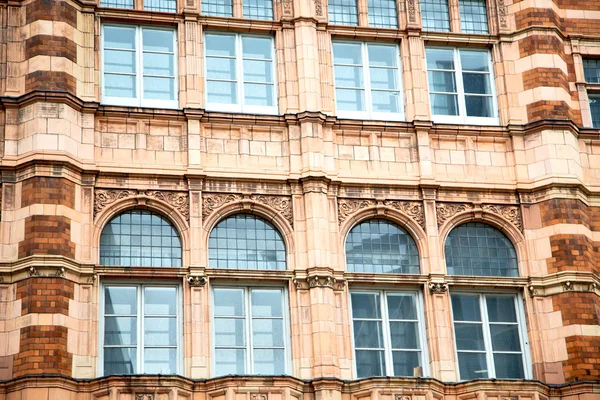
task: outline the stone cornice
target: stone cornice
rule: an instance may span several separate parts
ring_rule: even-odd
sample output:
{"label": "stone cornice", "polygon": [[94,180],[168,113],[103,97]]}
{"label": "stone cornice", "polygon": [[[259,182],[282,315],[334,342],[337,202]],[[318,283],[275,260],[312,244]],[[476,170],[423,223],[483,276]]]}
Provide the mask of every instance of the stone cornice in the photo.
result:
{"label": "stone cornice", "polygon": [[582,292],[593,293],[600,296],[600,277],[591,272],[569,271],[563,271],[552,274],[541,277],[530,277],[527,286],[527,291],[531,297],[541,297],[550,296],[567,292]]}

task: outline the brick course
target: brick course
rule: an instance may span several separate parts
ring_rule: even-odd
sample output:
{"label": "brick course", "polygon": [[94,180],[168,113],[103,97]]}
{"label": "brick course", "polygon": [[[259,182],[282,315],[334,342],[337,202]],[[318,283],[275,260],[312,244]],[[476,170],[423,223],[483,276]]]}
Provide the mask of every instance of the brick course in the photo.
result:
{"label": "brick course", "polygon": [[23,181],[22,186],[21,207],[26,207],[35,204],[48,204],[63,205],[70,208],[74,208],[75,204],[75,186],[73,182],[64,178],[38,177],[34,177]]}
{"label": "brick course", "polygon": [[563,362],[563,368],[565,375],[566,382],[587,381],[597,381],[600,374],[600,356],[598,350],[600,347],[600,337],[580,336],[572,336],[566,338],[566,345],[569,359]]}
{"label": "brick course", "polygon": [[66,37],[47,35],[37,35],[27,39],[25,42],[25,54],[27,58],[32,58],[39,55],[59,57],[64,57],[76,63],[77,61],[77,48],[74,41]]}
{"label": "brick course", "polygon": [[25,80],[25,88],[26,92],[37,90],[56,91],[66,91],[76,95],[76,82],[74,77],[66,72],[46,71],[35,71],[26,75]]}
{"label": "brick course", "polygon": [[25,257],[36,254],[49,255],[61,255],[67,257],[74,258],[75,249],[75,245],[70,239],[70,220],[66,217],[62,216],[40,215],[35,215],[25,218],[25,237],[23,241],[19,242],[18,254],[19,258]]}
{"label": "brick course", "polygon": [[542,119],[562,119],[573,120],[576,124],[581,125],[582,123],[581,112],[571,109],[568,104],[563,101],[538,101],[526,105],[528,120],[530,122]]}
{"label": "brick course", "polygon": [[30,326],[21,328],[19,353],[15,355],[13,366],[13,376],[17,377],[30,374],[54,374],[71,375],[72,365],[72,355],[67,352],[67,341],[68,331],[66,327],[60,326]]}
{"label": "brick course", "polygon": [[600,258],[600,242],[594,242],[584,235],[555,235],[550,237],[552,256],[547,262],[548,273],[554,273],[562,271],[585,271],[599,273],[597,262]]}
{"label": "brick course", "polygon": [[593,231],[600,231],[600,207],[594,207],[588,206],[579,200],[569,199],[551,199],[540,203],[540,213],[543,226],[550,226],[558,224],[581,224]]}
{"label": "brick course", "polygon": [[65,1],[59,0],[34,0],[26,6],[26,23],[29,24],[34,21],[39,20],[62,21],[76,28],[77,26],[77,11],[72,5]]}
{"label": "brick course", "polygon": [[600,298],[593,293],[571,292],[566,292],[552,296],[554,311],[561,311],[563,326],[578,324],[589,325],[600,325]]}
{"label": "brick course", "polygon": [[68,315],[69,299],[74,299],[74,283],[63,278],[37,278],[34,277],[17,282],[16,298],[22,300],[21,307],[22,315],[33,313],[48,313],[52,314],[57,313]]}

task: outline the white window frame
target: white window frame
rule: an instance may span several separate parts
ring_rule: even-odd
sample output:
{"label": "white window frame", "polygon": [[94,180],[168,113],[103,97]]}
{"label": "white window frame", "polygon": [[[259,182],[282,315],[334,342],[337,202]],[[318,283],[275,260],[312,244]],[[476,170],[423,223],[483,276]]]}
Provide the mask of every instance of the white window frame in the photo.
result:
{"label": "white window frame", "polygon": [[[400,54],[400,49],[398,43],[392,43],[368,41],[346,40],[332,40],[332,48],[335,43],[360,44],[361,48],[362,66],[364,86],[363,90],[365,95],[364,98],[366,109],[365,111],[357,111],[339,110],[337,107],[337,100],[336,96],[337,87],[335,84],[335,59],[333,49],[331,53],[334,83],[334,94],[337,116],[341,118],[352,119],[386,120],[393,121],[405,121],[405,101],[403,85],[402,60]],[[398,95],[401,97],[400,102],[400,109],[399,113],[379,112],[373,112],[371,81],[370,78],[370,68],[368,54],[368,44],[377,45],[385,45],[390,47],[394,47],[397,64]]]}
{"label": "white window frame", "polygon": [[216,347],[215,302],[214,295],[215,289],[240,289],[244,290],[244,305],[246,313],[244,319],[246,351],[247,356],[245,366],[246,370],[244,375],[261,375],[253,372],[253,340],[252,336],[251,291],[255,289],[280,290],[281,292],[283,323],[284,366],[285,370],[283,374],[290,374],[291,368],[291,347],[290,320],[288,294],[288,289],[284,286],[273,284],[257,284],[240,285],[224,283],[222,284],[216,284],[211,286],[210,312],[211,334],[211,377],[219,377],[223,375],[216,375]]}
{"label": "white window frame", "polygon": [[177,283],[169,284],[161,284],[154,281],[144,281],[136,283],[128,283],[121,281],[108,281],[100,283],[100,315],[98,323],[98,341],[99,345],[98,364],[98,377],[104,377],[104,337],[105,331],[105,297],[104,293],[106,287],[133,287],[137,288],[137,312],[136,316],[137,342],[136,347],[138,356],[136,366],[137,370],[133,375],[147,374],[143,372],[144,366],[144,315],[143,311],[144,301],[144,287],[171,288],[176,288],[176,311],[177,345],[176,356],[177,360],[176,365],[177,371],[171,375],[176,375],[181,374],[183,370],[183,345],[182,290],[181,285]]}
{"label": "white window frame", "polygon": [[[245,33],[210,31],[204,32],[203,50],[204,54],[204,74],[205,86],[204,95],[206,110],[210,111],[229,112],[235,112],[248,114],[279,115],[278,100],[278,75],[277,60],[275,50],[275,38],[271,35],[264,35]],[[206,36],[208,35],[235,36],[235,42],[236,77],[237,89],[237,104],[219,103],[210,103],[208,97],[208,82],[207,67]],[[272,87],[274,103],[273,106],[244,105],[244,85],[243,54],[242,37],[270,38],[271,42],[271,60],[273,83]]]}
{"label": "white window frame", "polygon": [[[170,27],[114,23],[103,23],[102,26],[100,57],[101,57],[100,69],[101,83],[101,103],[108,105],[157,108],[162,108],[175,109],[179,108],[178,95],[179,88],[178,81],[178,56],[177,29]],[[104,43],[105,29],[107,27],[116,27],[135,28],[136,33],[135,38],[136,98],[105,96],[104,62],[105,58],[104,54],[105,48]],[[174,91],[173,95],[175,99],[171,100],[143,99],[144,90],[143,55],[143,37],[142,32],[143,28],[155,30],[162,30],[172,32],[173,40]]]}
{"label": "white window frame", "polygon": [[[460,376],[460,369],[458,357],[458,351],[456,342],[455,321],[451,298],[452,294],[459,295],[478,295],[479,301],[482,327],[488,372],[488,378],[481,379],[496,379],[495,368],[491,339],[490,326],[488,315],[487,306],[485,299],[486,295],[513,297],[517,320],[520,343],[522,351],[522,358],[524,375],[524,379],[532,379],[533,376],[531,358],[527,333],[526,322],[523,304],[523,298],[521,294],[509,291],[492,291],[484,293],[478,291],[466,290],[457,290],[449,293],[450,297],[450,309],[452,320],[452,329],[454,340],[454,352],[456,363],[456,370],[459,381],[465,381]],[[503,354],[509,352],[499,352]]]}
{"label": "white window frame", "polygon": [[417,324],[419,332],[418,336],[420,344],[422,371],[422,377],[430,377],[428,345],[426,334],[425,320],[422,291],[416,290],[408,290],[388,289],[384,288],[380,289],[365,288],[361,286],[348,290],[348,302],[350,310],[351,340],[352,346],[353,368],[353,372],[355,379],[363,379],[358,377],[354,328],[354,320],[351,293],[379,294],[381,315],[384,350],[385,370],[385,376],[394,378],[390,325],[387,298],[387,294],[409,294],[415,296],[416,313],[418,320]]}
{"label": "white window frame", "polygon": [[[496,89],[496,84],[491,53],[489,49],[470,48],[464,47],[430,46],[426,46],[426,50],[431,49],[453,50],[454,74],[457,92],[458,112],[458,116],[438,115],[433,114],[433,109],[431,101],[429,78],[429,69],[425,60],[425,64],[427,83],[428,100],[430,108],[430,115],[434,123],[453,124],[484,125],[490,126],[495,125],[499,125],[498,103]],[[488,55],[488,65],[490,80],[493,115],[492,117],[467,117],[465,94],[462,74],[463,72],[460,56],[460,50],[473,51],[479,51]],[[435,69],[431,71],[440,71],[451,72],[448,70],[439,70]],[[445,92],[435,92],[443,94]]]}

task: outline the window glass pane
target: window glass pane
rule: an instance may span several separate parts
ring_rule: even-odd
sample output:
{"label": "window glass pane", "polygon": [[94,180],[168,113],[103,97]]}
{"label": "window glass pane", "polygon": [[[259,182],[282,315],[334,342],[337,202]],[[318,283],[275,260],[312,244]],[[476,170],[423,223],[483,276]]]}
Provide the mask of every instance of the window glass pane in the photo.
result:
{"label": "window glass pane", "polygon": [[592,126],[595,128],[600,128],[600,96],[589,96],[590,110],[591,110]]}
{"label": "window glass pane", "polygon": [[509,239],[497,229],[482,223],[467,223],[454,228],[449,234],[445,244],[445,254],[448,273],[452,275],[506,276],[518,276],[517,258],[515,250]]}
{"label": "window glass pane", "polygon": [[245,346],[245,319],[215,318],[214,322],[215,324],[215,345],[218,346],[230,347],[237,346]]}
{"label": "window glass pane", "polygon": [[240,375],[245,373],[245,349],[225,349],[217,348],[215,351],[215,364],[216,368],[215,375],[218,376],[230,374],[236,374]]}
{"label": "window glass pane", "polygon": [[398,88],[397,75],[397,69],[379,68],[370,68],[370,73],[371,85],[372,89],[389,89],[394,90]]}
{"label": "window glass pane", "polygon": [[421,353],[414,351],[393,351],[392,354],[393,370],[394,376],[415,376],[415,368],[420,367],[421,365]]}
{"label": "window glass pane", "polygon": [[454,66],[453,49],[426,48],[427,69],[431,69],[454,70]]}
{"label": "window glass pane", "polygon": [[347,111],[365,111],[364,92],[363,90],[340,89],[336,89],[336,105],[338,110]]}
{"label": "window glass pane", "polygon": [[460,50],[461,64],[463,70],[466,71],[489,72],[489,52],[477,51]]}
{"label": "window glass pane", "polygon": [[378,293],[352,293],[351,295],[353,318],[381,319],[380,308],[380,298]]}
{"label": "window glass pane", "polygon": [[429,84],[429,88],[430,92],[437,92],[456,93],[456,85],[454,72],[433,71],[429,71],[428,74]]}
{"label": "window glass pane", "polygon": [[111,287],[105,287],[104,291],[105,297],[105,314],[130,315],[135,315],[137,312],[137,291],[136,287],[127,287],[113,286]]}
{"label": "window glass pane", "polygon": [[472,117],[493,117],[493,98],[486,96],[465,96],[465,100],[467,113],[467,116]]}
{"label": "window glass pane", "polygon": [[177,365],[177,350],[173,348],[146,348],[144,351],[144,374],[175,374],[177,370],[176,363]]}
{"label": "window glass pane", "polygon": [[243,13],[245,18],[253,19],[272,20],[273,18],[273,12],[272,1],[268,0],[243,0]]}
{"label": "window glass pane", "polygon": [[476,350],[485,351],[485,346],[484,342],[482,324],[462,323],[455,322],[454,326],[455,330],[456,342],[457,350]]}
{"label": "window glass pane", "polygon": [[346,66],[335,66],[335,82],[337,87],[354,88],[363,88],[364,86],[362,67]]}
{"label": "window glass pane", "polygon": [[177,346],[177,318],[168,318],[146,317],[144,320],[144,344],[147,346]]}
{"label": "window glass pane", "polygon": [[488,373],[487,366],[486,357],[485,353],[458,353],[459,370],[460,374],[460,379],[464,380],[483,379],[488,378]]}
{"label": "window glass pane", "polygon": [[583,61],[584,73],[586,82],[593,83],[600,83],[600,59],[584,59]]}
{"label": "window glass pane", "polygon": [[250,84],[246,83],[244,86],[244,104],[248,105],[263,106],[274,106],[273,85],[257,84]]}
{"label": "window glass pane", "polygon": [[462,32],[469,33],[479,33],[483,34],[488,33],[488,25],[486,7],[486,0],[459,0],[460,10],[461,28]]}
{"label": "window glass pane", "polygon": [[134,348],[104,348],[104,375],[112,375],[133,374],[137,373],[136,361],[137,357],[137,350]]}
{"label": "window glass pane", "polygon": [[328,4],[329,16],[329,23],[333,24],[342,25],[358,25],[358,17],[356,0],[329,0]]}
{"label": "window glass pane", "polygon": [[242,41],[243,55],[244,59],[262,59],[271,60],[273,48],[272,39],[268,37],[264,38],[243,36]]}
{"label": "window glass pane", "polygon": [[214,310],[215,316],[245,316],[244,303],[244,289],[226,289],[220,288],[218,289],[214,289]]}
{"label": "window glass pane", "polygon": [[416,310],[415,297],[412,295],[396,294],[388,294],[387,299],[388,311],[389,319],[415,320],[417,319]]}
{"label": "window glass pane", "polygon": [[352,228],[346,240],[346,257],[348,272],[393,273],[419,273],[419,256],[415,242],[409,234],[397,225],[382,219],[372,219],[361,223]]}
{"label": "window glass pane", "polygon": [[481,321],[481,315],[478,295],[458,295],[454,294],[451,296],[453,316],[455,321]]}
{"label": "window glass pane", "polygon": [[450,31],[448,2],[445,0],[421,0],[420,3],[421,8],[423,29],[433,31],[442,31],[446,32]]}
{"label": "window glass pane", "polygon": [[334,42],[333,44],[334,64],[343,64],[358,65],[362,66],[362,61],[361,44],[356,44]]}
{"label": "window glass pane", "polygon": [[236,79],[236,64],[235,59],[229,58],[223,58],[207,57],[206,62],[207,78],[211,79],[234,80]]}
{"label": "window glass pane", "polygon": [[524,374],[523,363],[521,354],[494,354],[494,363],[496,374],[496,379],[524,379]]}
{"label": "window glass pane", "polygon": [[514,297],[510,296],[494,296],[486,295],[486,301],[488,314],[488,318],[490,322],[517,322],[517,318],[515,310]]}
{"label": "window glass pane", "polygon": [[104,55],[104,71],[107,72],[126,73],[135,74],[136,73],[135,58],[135,52],[130,51],[110,50],[105,50]]}
{"label": "window glass pane", "polygon": [[435,94],[430,94],[430,98],[432,111],[433,115],[443,115],[454,116],[458,115],[457,95]]}
{"label": "window glass pane", "polygon": [[465,93],[470,94],[491,94],[491,89],[489,79],[489,74],[481,74],[463,73],[463,79],[464,89]]}
{"label": "window glass pane", "polygon": [[110,74],[104,73],[104,92],[106,96],[111,97],[136,98],[136,89],[135,76],[117,75]]}
{"label": "window glass pane", "polygon": [[356,353],[356,358],[357,378],[363,378],[373,376],[384,376],[385,367],[384,366],[384,351],[358,350],[357,349]]}
{"label": "window glass pane", "polygon": [[105,345],[137,345],[137,317],[105,317],[104,342]]}
{"label": "window glass pane", "polygon": [[253,343],[255,347],[283,347],[284,343],[283,339],[284,335],[283,328],[283,319],[270,319],[263,318],[259,319],[253,319],[252,324]]}
{"label": "window glass pane", "polygon": [[252,299],[252,317],[282,317],[283,315],[281,296],[281,290],[254,289],[251,293]]}
{"label": "window glass pane", "polygon": [[375,321],[355,320],[353,324],[354,328],[355,347],[358,348],[377,348],[375,349],[383,348],[383,341],[381,321]]}
{"label": "window glass pane", "polygon": [[401,94],[396,91],[392,92],[384,91],[372,91],[373,112],[377,112],[396,113],[400,112],[400,98]]}
{"label": "window glass pane", "polygon": [[176,0],[144,0],[144,9],[149,11],[170,12],[176,12]]}
{"label": "window glass pane", "polygon": [[147,75],[174,76],[174,59],[173,55],[169,54],[153,53],[144,53],[144,74]]}
{"label": "window glass pane", "polygon": [[390,326],[391,344],[393,349],[420,349],[419,340],[418,326],[416,322],[390,322]]}
{"label": "window glass pane", "polygon": [[135,50],[135,43],[136,29],[133,27],[109,26],[104,26],[104,49],[122,49]]}
{"label": "window glass pane", "polygon": [[212,240],[209,249],[209,262],[212,268],[228,268],[264,270],[285,270],[285,247],[282,237],[275,227],[267,221],[257,216],[249,214],[237,214],[220,221],[211,232],[210,236]]}
{"label": "window glass pane", "polygon": [[395,0],[368,0],[368,9],[369,25],[374,27],[391,28],[398,28],[396,5]]}
{"label": "window glass pane", "polygon": [[101,4],[100,2],[101,7],[120,8],[124,8],[133,9],[134,7],[133,0],[101,0]]}
{"label": "window glass pane", "polygon": [[232,4],[232,0],[202,0],[202,5],[201,14],[207,15],[229,17],[233,17]]}
{"label": "window glass pane", "polygon": [[284,349],[254,349],[254,374],[261,375],[281,375],[285,373],[285,366]]}
{"label": "window glass pane", "polygon": [[177,313],[176,309],[177,299],[177,292],[176,288],[166,287],[144,287],[144,300],[145,304],[144,311],[146,315],[176,315]]}
{"label": "window glass pane", "polygon": [[236,57],[235,40],[235,35],[211,34],[205,34],[206,48],[206,55],[209,56],[232,57]]}
{"label": "window glass pane", "polygon": [[146,51],[162,52],[167,53],[173,53],[174,49],[174,32],[170,30],[160,30],[143,28],[142,30],[143,34],[143,50]]}
{"label": "window glass pane", "polygon": [[490,331],[493,351],[499,351],[520,352],[521,350],[519,335],[518,325],[513,325],[491,324],[490,327]]}
{"label": "window glass pane", "polygon": [[266,61],[244,60],[243,64],[244,66],[244,80],[250,82],[273,83],[272,68],[272,62]]}
{"label": "window glass pane", "polygon": [[208,81],[207,86],[208,102],[212,103],[229,104],[237,104],[237,84],[234,82]]}
{"label": "window glass pane", "polygon": [[175,82],[173,78],[144,77],[144,98],[148,99],[161,100],[175,100],[175,95],[174,93],[175,89]]}

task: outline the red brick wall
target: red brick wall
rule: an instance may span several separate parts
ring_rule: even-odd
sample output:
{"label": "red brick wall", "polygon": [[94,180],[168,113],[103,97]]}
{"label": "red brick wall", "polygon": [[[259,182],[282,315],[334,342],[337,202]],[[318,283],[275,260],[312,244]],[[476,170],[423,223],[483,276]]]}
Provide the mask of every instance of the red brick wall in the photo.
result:
{"label": "red brick wall", "polygon": [[18,255],[19,258],[25,257],[36,254],[55,255],[61,255],[67,257],[74,258],[75,250],[75,245],[70,239],[70,221],[67,217],[61,216],[33,215],[25,219],[25,237],[23,241],[19,242]]}
{"label": "red brick wall", "polygon": [[600,207],[592,207],[587,205],[579,200],[569,199],[552,199],[540,203],[540,212],[543,226],[550,226],[558,224],[581,224],[594,231],[600,231]]}
{"label": "red brick wall", "polygon": [[13,376],[17,377],[30,374],[61,374],[70,376],[72,369],[72,355],[67,352],[67,328],[62,326],[29,326],[21,329],[19,354],[15,355],[13,366]]}
{"label": "red brick wall", "polygon": [[23,315],[31,313],[58,313],[68,315],[69,303],[69,299],[74,299],[74,283],[68,280],[61,278],[47,278],[49,277],[37,278],[34,277],[17,282],[16,298],[22,300],[21,306]]}
{"label": "red brick wall", "polygon": [[561,311],[563,325],[572,325],[576,324],[591,325],[600,325],[600,298],[593,293],[571,292],[565,292],[552,296],[554,311]]}
{"label": "red brick wall", "polygon": [[31,37],[25,41],[25,54],[27,58],[32,58],[38,55],[42,55],[60,57],[64,57],[76,63],[77,61],[77,49],[74,41],[65,37],[46,35],[36,35]]}
{"label": "red brick wall", "polygon": [[44,71],[40,71],[39,70],[27,74],[25,78],[25,89],[27,92],[36,90],[57,91],[66,91],[75,94],[76,92],[76,83],[75,78],[66,72]]}
{"label": "red brick wall", "polygon": [[26,207],[33,204],[50,204],[63,205],[70,208],[74,208],[75,204],[75,186],[73,182],[64,178],[36,177],[25,180],[22,185],[21,207]]}
{"label": "red brick wall", "polygon": [[571,336],[566,338],[566,343],[568,355],[568,360],[563,362],[563,369],[567,382],[586,381],[597,381],[600,376],[600,337],[578,336]]}
{"label": "red brick wall", "polygon": [[34,0],[26,6],[26,25],[37,20],[45,20],[65,22],[74,27],[77,27],[77,16],[76,9],[71,5],[65,1],[59,0]]}

